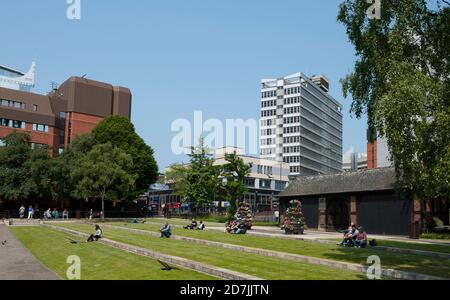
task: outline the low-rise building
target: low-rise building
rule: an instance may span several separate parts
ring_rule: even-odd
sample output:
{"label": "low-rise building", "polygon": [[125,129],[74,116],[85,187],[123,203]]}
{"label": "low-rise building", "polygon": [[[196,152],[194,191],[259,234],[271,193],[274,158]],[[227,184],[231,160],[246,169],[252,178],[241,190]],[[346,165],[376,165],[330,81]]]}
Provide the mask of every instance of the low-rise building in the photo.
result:
{"label": "low-rise building", "polygon": [[[271,213],[278,208],[279,203],[277,195],[289,185],[289,172],[290,174],[289,164],[281,162],[244,155],[243,149],[232,147],[224,147],[216,150],[214,155],[215,159],[215,165],[218,166],[226,164],[225,154],[231,154],[235,152],[245,163],[252,165],[251,171],[245,180],[248,190],[243,200],[251,204],[252,211],[262,213]],[[162,179],[158,185],[154,185],[150,188],[149,195],[150,203],[156,203],[160,206],[168,206],[172,208],[183,207],[181,203],[184,199],[180,198],[173,189],[173,184]],[[212,199],[218,209],[225,209],[227,203],[217,195],[215,199]]]}

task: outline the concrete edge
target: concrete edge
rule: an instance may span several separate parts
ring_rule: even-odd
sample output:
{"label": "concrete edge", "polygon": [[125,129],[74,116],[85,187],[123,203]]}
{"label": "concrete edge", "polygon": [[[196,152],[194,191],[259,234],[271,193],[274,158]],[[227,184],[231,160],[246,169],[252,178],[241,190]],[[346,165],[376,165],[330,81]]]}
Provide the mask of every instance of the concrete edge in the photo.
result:
{"label": "concrete edge", "polygon": [[[131,253],[154,259],[164,260],[165,262],[173,264],[183,268],[190,269],[216,277],[228,280],[264,280],[264,279],[253,276],[230,270],[205,264],[179,257],[164,254],[144,248],[138,247],[115,241],[107,239],[101,239],[99,242],[105,245]],[[57,226],[46,224],[43,222],[42,226],[58,231],[82,237],[86,238],[90,235],[81,232]]]}

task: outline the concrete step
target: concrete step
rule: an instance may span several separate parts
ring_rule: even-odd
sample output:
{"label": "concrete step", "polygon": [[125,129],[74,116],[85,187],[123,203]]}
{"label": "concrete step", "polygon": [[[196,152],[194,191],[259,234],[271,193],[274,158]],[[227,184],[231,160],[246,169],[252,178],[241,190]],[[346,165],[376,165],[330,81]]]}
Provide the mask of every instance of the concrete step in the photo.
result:
{"label": "concrete step", "polygon": [[38,219],[10,219],[5,221],[5,224],[9,226],[39,226],[40,224],[40,220]]}

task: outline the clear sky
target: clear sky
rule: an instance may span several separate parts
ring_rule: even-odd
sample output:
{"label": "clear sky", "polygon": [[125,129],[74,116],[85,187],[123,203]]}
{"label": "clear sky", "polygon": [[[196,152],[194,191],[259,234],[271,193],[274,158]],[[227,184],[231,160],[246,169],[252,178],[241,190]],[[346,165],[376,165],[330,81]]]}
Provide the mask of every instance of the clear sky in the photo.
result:
{"label": "clear sky", "polygon": [[175,134],[171,130],[172,121],[179,118],[193,119],[193,111],[202,110],[204,119],[213,118],[224,120],[228,118],[258,119],[260,103],[260,79],[280,77],[301,71],[308,75],[325,74],[331,82],[331,95],[344,105],[344,152],[352,146],[359,152],[366,152],[366,120],[357,120],[349,114],[351,99],[344,99],[339,80],[352,70],[355,58],[353,46],[349,43],[343,26],[336,21],[340,0],[138,0],[81,0],[81,20],[70,20],[66,18],[67,0],[1,0],[0,5],[0,63],[27,72],[32,60],[37,61],[37,85],[33,92],[47,93],[53,81],[60,83],[72,75],[81,76],[88,73],[88,78],[128,87],[133,91],[132,120],[139,134],[154,148],[159,166],[163,168],[174,162],[186,161],[185,157],[172,154],[171,141]]}

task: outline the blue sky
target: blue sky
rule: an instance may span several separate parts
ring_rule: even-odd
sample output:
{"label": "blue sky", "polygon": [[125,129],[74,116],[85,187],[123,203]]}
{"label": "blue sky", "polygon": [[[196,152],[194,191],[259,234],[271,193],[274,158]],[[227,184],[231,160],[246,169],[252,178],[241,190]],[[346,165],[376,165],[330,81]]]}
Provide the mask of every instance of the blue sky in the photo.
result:
{"label": "blue sky", "polygon": [[352,70],[355,58],[353,46],[349,43],[343,26],[335,21],[340,0],[221,0],[131,0],[81,0],[81,20],[68,20],[66,16],[67,0],[2,0],[0,4],[1,28],[0,64],[27,71],[32,60],[37,60],[37,85],[34,92],[47,93],[52,81],[60,83],[70,76],[87,74],[89,78],[129,87],[133,94],[132,120],[139,134],[154,148],[161,169],[174,162],[185,161],[185,157],[171,154],[171,141],[175,134],[170,129],[172,121],[179,118],[193,119],[193,111],[202,110],[204,119],[213,118],[224,120],[228,118],[258,119],[260,102],[260,79],[279,77],[301,71],[308,75],[325,74],[330,80],[332,96],[344,105],[344,152],[353,145],[358,152],[366,152],[366,121],[353,119],[349,113],[351,99],[344,99],[339,80]]}

